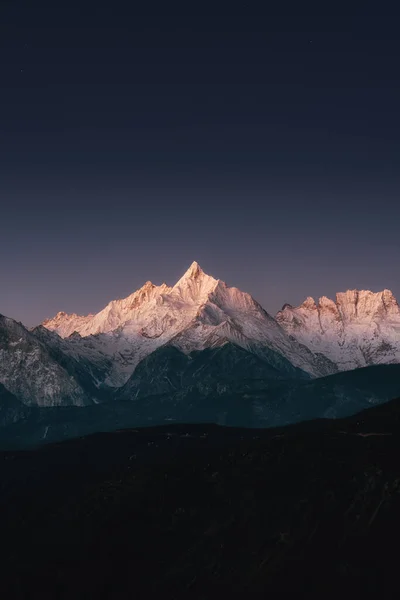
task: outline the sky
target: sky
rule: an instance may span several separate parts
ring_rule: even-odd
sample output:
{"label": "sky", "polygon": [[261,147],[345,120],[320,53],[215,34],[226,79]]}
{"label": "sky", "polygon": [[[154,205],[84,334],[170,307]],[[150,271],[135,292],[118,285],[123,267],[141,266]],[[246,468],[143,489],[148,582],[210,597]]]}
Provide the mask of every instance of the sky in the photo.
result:
{"label": "sky", "polygon": [[284,303],[299,304],[308,296],[331,296],[347,289],[391,289],[400,300],[400,240],[399,236],[400,198],[400,44],[396,16],[308,14],[259,15],[137,14],[129,2],[100,7],[84,2],[74,9],[69,2],[38,3],[13,1],[0,3],[0,312],[32,326],[62,310],[82,314],[98,311],[110,300],[126,296],[147,282],[174,284],[195,259],[206,272],[250,293],[273,315]]}

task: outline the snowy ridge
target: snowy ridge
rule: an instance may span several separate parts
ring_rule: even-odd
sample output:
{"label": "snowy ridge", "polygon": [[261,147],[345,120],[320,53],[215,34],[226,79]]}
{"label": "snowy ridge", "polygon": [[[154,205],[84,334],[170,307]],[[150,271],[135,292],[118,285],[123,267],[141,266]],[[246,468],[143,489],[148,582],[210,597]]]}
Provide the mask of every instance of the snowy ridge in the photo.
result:
{"label": "snowy ridge", "polygon": [[280,355],[286,368],[298,367],[313,376],[334,372],[336,368],[327,360],[313,355],[310,351],[291,339],[274,319],[249,295],[204,273],[198,264],[194,262],[173,288],[163,284],[157,287],[149,281],[139,290],[124,299],[112,301],[96,315],[80,316],[59,314],[53,319],[46,320],[42,325],[69,341],[74,352],[96,361],[111,360],[113,365],[104,382],[115,387],[123,385],[141,360],[163,345],[171,343],[186,353],[211,347],[230,341],[263,357],[266,348]]}
{"label": "snowy ridge", "polygon": [[276,316],[277,321],[287,333],[309,348],[314,353],[318,352],[322,353],[338,365],[341,370],[348,370],[373,364],[392,363],[400,363],[400,308],[395,297],[389,289],[376,293],[366,290],[350,290],[336,295],[336,302],[323,296],[317,301],[309,297],[298,308],[286,304]]}
{"label": "snowy ridge", "polygon": [[56,331],[62,337],[66,337],[70,335],[75,331],[77,327],[80,328],[84,326],[94,315],[82,316],[75,314],[68,314],[62,311],[57,313],[55,317],[51,319],[43,321],[42,325],[50,330]]}

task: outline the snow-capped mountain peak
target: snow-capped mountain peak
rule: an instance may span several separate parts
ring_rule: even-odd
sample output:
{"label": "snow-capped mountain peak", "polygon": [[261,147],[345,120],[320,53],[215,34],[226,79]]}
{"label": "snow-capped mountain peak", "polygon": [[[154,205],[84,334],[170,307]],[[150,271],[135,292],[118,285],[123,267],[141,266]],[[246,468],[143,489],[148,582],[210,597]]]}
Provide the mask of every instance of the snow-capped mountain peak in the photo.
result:
{"label": "snow-capped mountain peak", "polygon": [[317,306],[315,300],[311,297],[307,297],[304,301],[301,306],[307,309],[313,310],[317,308]]}
{"label": "snow-capped mountain peak", "polygon": [[[81,351],[86,358],[99,365],[103,363],[105,357],[115,365],[104,382],[114,386],[122,385],[131,374],[140,361],[162,345],[171,344],[188,353],[194,350],[201,350],[226,340],[256,352],[273,352],[281,356],[280,360],[292,362],[295,366],[314,374],[319,374],[320,364],[311,353],[291,340],[276,322],[250,295],[205,273],[195,261],[172,288],[164,284],[157,286],[148,281],[144,286],[126,298],[112,301],[99,313],[85,317],[58,314],[54,319],[45,321],[43,326],[70,340],[74,355]],[[74,336],[69,338],[76,331],[81,337]]]}
{"label": "snow-capped mountain peak", "polygon": [[349,290],[336,294],[336,301],[323,296],[317,303],[310,297],[297,308],[287,304],[276,316],[278,323],[291,335],[314,352],[321,352],[345,370],[377,363],[400,361],[400,308],[392,292],[387,289],[377,293],[367,290]]}
{"label": "snow-capped mountain peak", "polygon": [[73,313],[69,314],[60,310],[53,318],[47,319],[42,323],[43,326],[50,330],[56,331],[61,337],[67,337],[74,332],[84,327],[94,316],[92,313],[86,316],[80,315]]}
{"label": "snow-capped mountain peak", "polygon": [[173,287],[169,287],[164,283],[158,286],[148,281],[139,289],[125,298],[111,301],[98,313],[84,316],[62,312],[58,312],[54,318],[45,320],[43,324],[46,328],[55,331],[62,337],[67,337],[76,331],[82,336],[94,335],[111,332],[130,321],[139,319],[145,309],[152,307],[164,305],[166,301],[170,304],[174,301],[200,305],[205,302],[212,291],[216,288],[219,281],[204,273],[197,262],[193,262],[185,273]]}
{"label": "snow-capped mountain peak", "polygon": [[357,319],[380,318],[388,313],[400,315],[399,306],[393,294],[390,290],[386,289],[380,292],[376,293],[366,290],[349,290],[343,293],[336,294],[336,304],[344,318]]}
{"label": "snow-capped mountain peak", "polygon": [[193,262],[189,268],[171,290],[171,295],[181,298],[183,301],[200,305],[207,301],[208,297],[215,289],[220,281],[205,273],[201,268],[197,262]]}
{"label": "snow-capped mountain peak", "polygon": [[182,277],[180,281],[182,280],[189,279],[195,279],[205,274],[200,265],[195,261],[194,260],[188,269]]}

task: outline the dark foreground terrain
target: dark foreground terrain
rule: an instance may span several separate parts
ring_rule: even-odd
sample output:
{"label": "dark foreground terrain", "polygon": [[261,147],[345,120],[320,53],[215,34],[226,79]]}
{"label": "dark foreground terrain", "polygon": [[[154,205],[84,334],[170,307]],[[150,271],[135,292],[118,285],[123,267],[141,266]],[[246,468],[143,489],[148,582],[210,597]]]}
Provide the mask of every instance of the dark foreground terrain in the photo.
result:
{"label": "dark foreground terrain", "polygon": [[3,452],[0,456],[1,593],[3,598],[77,599],[136,598],[179,599],[304,597],[321,599],[332,598],[398,597],[398,546],[400,538],[400,401],[394,401],[342,421],[317,421],[277,430],[240,430],[208,425],[173,425],[156,428],[99,434],[43,447],[27,452]]}

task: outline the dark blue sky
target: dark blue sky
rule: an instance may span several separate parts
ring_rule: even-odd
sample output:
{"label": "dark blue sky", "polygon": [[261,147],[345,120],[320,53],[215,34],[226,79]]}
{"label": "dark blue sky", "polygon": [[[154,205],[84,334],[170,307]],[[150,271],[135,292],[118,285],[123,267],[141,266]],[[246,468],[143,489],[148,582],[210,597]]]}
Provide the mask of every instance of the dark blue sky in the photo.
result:
{"label": "dark blue sky", "polygon": [[349,288],[391,289],[400,297],[400,243],[398,234],[400,211],[400,43],[396,17],[307,15],[215,16],[137,15],[130,8],[95,8],[84,2],[79,10],[59,3],[37,4],[14,1],[0,4],[0,193],[1,215],[0,256],[0,312],[32,325],[60,310],[82,313],[99,310],[110,300],[130,293],[147,281],[174,283],[194,259],[208,272],[253,294],[273,314],[286,302],[298,304],[307,296],[331,295]]}

